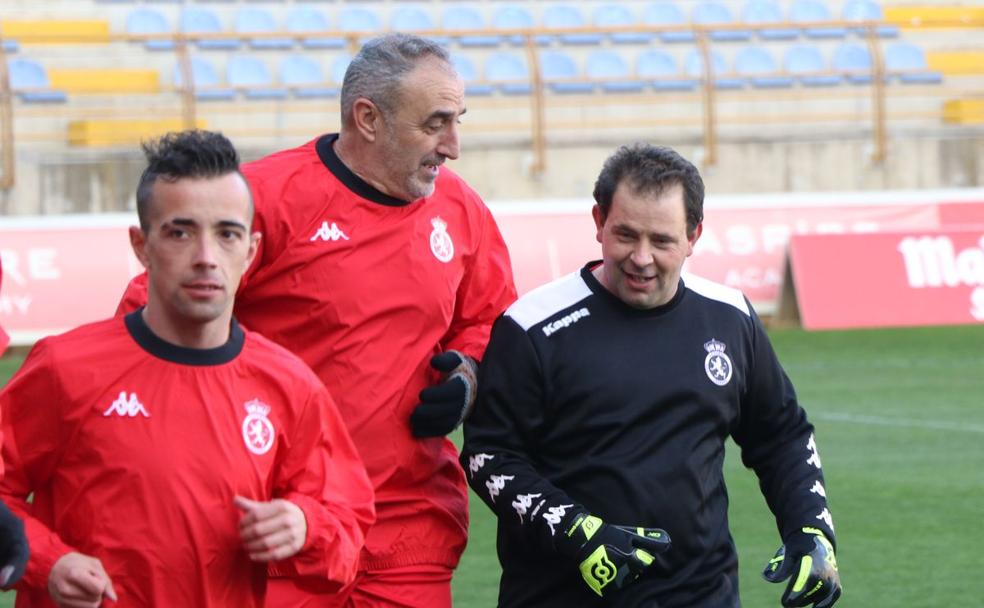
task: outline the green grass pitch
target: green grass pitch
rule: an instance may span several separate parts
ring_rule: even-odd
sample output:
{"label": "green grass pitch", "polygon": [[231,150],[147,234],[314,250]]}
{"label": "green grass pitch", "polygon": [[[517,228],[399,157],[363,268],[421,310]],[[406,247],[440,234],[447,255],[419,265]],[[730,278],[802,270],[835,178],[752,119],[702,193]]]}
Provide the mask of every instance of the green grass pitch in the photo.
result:
{"label": "green grass pitch", "polygon": [[[984,326],[830,332],[770,331],[776,349],[815,425],[839,542],[838,557],[845,593],[838,608],[939,608],[980,606],[984,596],[982,516],[984,512]],[[774,522],[759,492],[754,474],[743,468],[731,443],[726,468],[731,499],[730,520],[740,555],[743,605],[747,608],[778,607],[782,587],[764,582],[758,573],[779,544]],[[495,606],[499,571],[495,550],[495,522],[485,506],[473,495],[469,546],[453,581],[456,608],[487,608]],[[20,365],[19,357],[0,358],[0,384]],[[0,594],[0,608],[13,605],[13,593]]]}

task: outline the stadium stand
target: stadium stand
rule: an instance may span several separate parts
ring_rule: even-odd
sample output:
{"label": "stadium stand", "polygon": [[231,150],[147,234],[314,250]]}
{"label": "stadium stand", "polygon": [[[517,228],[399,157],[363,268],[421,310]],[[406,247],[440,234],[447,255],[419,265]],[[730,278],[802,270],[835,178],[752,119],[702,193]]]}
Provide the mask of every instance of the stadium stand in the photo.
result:
{"label": "stadium stand", "polygon": [[[331,30],[330,23],[324,12],[317,8],[306,6],[293,6],[288,11],[286,19],[286,30],[292,34],[302,34],[314,32],[323,32]],[[304,36],[301,41],[303,47],[311,49],[336,49],[345,47],[345,39],[337,37],[310,37]]]}
{"label": "stadium stand", "polygon": [[861,44],[853,42],[846,42],[839,45],[835,50],[833,58],[833,67],[835,71],[841,73],[850,83],[858,85],[871,83],[873,64],[871,55],[868,49]]}
{"label": "stadium stand", "polygon": [[641,52],[636,59],[636,75],[643,79],[657,91],[689,91],[695,89],[698,81],[683,76],[679,65],[672,55],[659,49],[651,49]]}
{"label": "stadium stand", "polygon": [[602,91],[610,93],[631,93],[643,91],[644,83],[632,75],[630,65],[618,52],[607,49],[592,50],[587,57],[585,68],[585,73],[590,80],[597,82]]}
{"label": "stadium stand", "polygon": [[[731,11],[726,5],[716,2],[701,2],[694,7],[691,14],[692,23],[708,26],[725,26],[734,25],[736,21]],[[712,39],[719,41],[746,41],[752,36],[748,30],[732,29],[712,29],[710,33]]]}
{"label": "stadium stand", "polygon": [[[518,5],[495,7],[492,15],[491,22],[492,28],[496,30],[509,30],[530,29],[535,27],[534,19],[531,13],[526,7]],[[525,38],[520,35],[513,35],[507,37],[509,43],[515,45],[524,44]]]}
{"label": "stadium stand", "polygon": [[735,70],[737,74],[745,78],[755,88],[786,88],[793,86],[793,79],[789,76],[780,74],[779,64],[774,57],[766,48],[758,46],[748,46],[739,50],[735,57]]}
{"label": "stadium stand", "polygon": [[[613,27],[628,27],[637,24],[638,20],[629,8],[621,4],[604,4],[595,8],[592,13],[592,23],[598,28]],[[644,32],[612,32],[608,37],[614,44],[644,44],[650,42],[654,36],[650,33]]]}
{"label": "stadium stand", "polygon": [[240,92],[248,99],[283,99],[287,97],[288,90],[275,86],[272,75],[265,62],[255,56],[249,55],[237,55],[229,58],[226,67],[226,82]]}
{"label": "stadium stand", "polygon": [[467,97],[478,96],[488,96],[493,94],[494,88],[491,84],[485,83],[479,74],[474,62],[471,57],[457,53],[451,53],[452,61],[465,84],[465,92]]}
{"label": "stadium stand", "polygon": [[[834,21],[834,17],[827,4],[818,0],[793,0],[789,10],[789,20],[795,23],[804,24]],[[802,28],[804,35],[809,38],[819,39],[836,38],[844,38],[847,33],[847,28],[838,26],[807,26]]]}
{"label": "stadium stand", "polygon": [[885,67],[889,77],[898,78],[900,82],[908,84],[939,84],[942,80],[942,75],[938,72],[929,70],[924,53],[919,47],[907,42],[895,42],[886,46],[885,51]]}
{"label": "stadium stand", "polygon": [[[682,27],[688,24],[682,10],[676,3],[668,2],[654,2],[646,5],[643,14],[643,22],[648,25],[659,27]],[[695,38],[693,32],[688,29],[661,31],[658,35],[660,40],[667,43],[678,42],[693,42]]]}
{"label": "stadium stand", "polygon": [[64,91],[53,90],[46,70],[40,63],[25,57],[12,58],[8,63],[7,68],[10,81],[10,87],[20,100],[30,103],[42,103],[65,102],[67,97]]}
{"label": "stadium stand", "polygon": [[[842,11],[842,18],[847,21],[873,21],[877,22],[885,20],[880,5],[871,0],[850,0],[844,4]],[[898,35],[898,28],[893,25],[881,25],[874,28],[879,36],[888,37],[893,37]],[[860,34],[864,33],[862,28],[855,28],[855,32]]]}
{"label": "stadium stand", "polygon": [[561,50],[547,50],[540,54],[540,65],[541,75],[546,86],[549,90],[559,94],[572,93],[590,93],[594,87],[592,83],[585,80],[575,60],[571,54]]}
{"label": "stadium stand", "polygon": [[[230,100],[235,97],[235,91],[225,86],[219,76],[219,72],[207,58],[200,56],[191,56],[190,60],[191,76],[191,84],[194,90],[195,98],[202,101]],[[175,65],[173,73],[173,81],[175,86],[179,88],[184,86],[185,79],[180,65]]]}
{"label": "stadium stand", "polygon": [[[542,27],[548,30],[559,30],[573,28],[584,28],[590,26],[579,5],[572,3],[564,3],[562,4],[552,4],[546,7],[543,12],[541,22]],[[600,33],[565,33],[555,36],[561,43],[567,45],[596,45],[601,43],[603,38]]]}
{"label": "stadium stand", "polygon": [[[710,76],[715,88],[726,90],[744,88],[744,82],[741,78],[737,78],[729,68],[726,59],[718,50],[711,50],[711,72]],[[686,74],[692,77],[707,80],[709,76],[706,72],[704,59],[698,50],[692,50],[687,53],[684,64]]]}
{"label": "stadium stand", "polygon": [[279,80],[292,95],[300,99],[325,98],[334,97],[339,94],[339,89],[328,85],[325,79],[321,65],[313,58],[307,55],[293,54],[282,59],[279,68]]}
{"label": "stadium stand", "polygon": [[[154,8],[146,7],[138,7],[128,14],[126,20],[125,31],[129,34],[139,35],[170,34],[173,30],[164,14]],[[144,44],[148,50],[171,50],[175,47],[171,39],[146,39]]]}
{"label": "stadium stand", "polygon": [[[776,2],[769,0],[752,0],[745,5],[742,12],[742,21],[747,24],[762,25],[779,24],[786,21],[779,6]],[[782,27],[758,29],[757,35],[764,40],[788,40],[798,38],[799,32],[794,28]]]}
{"label": "stadium stand", "polygon": [[528,95],[531,91],[529,79],[529,69],[525,60],[521,55],[506,51],[497,51],[487,56],[485,63],[485,74],[486,80],[493,84],[497,90],[506,95]]}
{"label": "stadium stand", "polygon": [[805,87],[823,87],[836,86],[842,82],[841,76],[832,74],[819,48],[812,44],[799,44],[787,48],[784,54],[783,63],[784,70]]}
{"label": "stadium stand", "polygon": [[[274,34],[281,30],[271,12],[263,8],[250,6],[243,6],[236,14],[234,27],[236,32],[243,34]],[[289,49],[294,45],[292,40],[288,38],[272,37],[254,37],[249,39],[249,47],[256,49]]]}
{"label": "stadium stand", "polygon": [[[465,5],[451,5],[443,10],[441,17],[441,24],[444,29],[450,32],[457,32],[488,29],[489,25],[485,21],[481,12],[476,7]],[[499,45],[502,40],[499,35],[462,35],[453,37],[457,43],[464,47],[493,47]]]}

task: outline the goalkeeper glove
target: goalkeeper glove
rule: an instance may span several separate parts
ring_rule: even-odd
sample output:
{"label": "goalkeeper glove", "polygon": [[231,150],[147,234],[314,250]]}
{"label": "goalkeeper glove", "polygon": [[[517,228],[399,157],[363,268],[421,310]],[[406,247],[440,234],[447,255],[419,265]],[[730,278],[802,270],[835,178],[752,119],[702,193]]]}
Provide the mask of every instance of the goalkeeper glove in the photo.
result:
{"label": "goalkeeper glove", "polygon": [[28,543],[24,533],[24,527],[22,521],[12,513],[4,504],[0,501],[0,586],[8,587],[14,584],[22,576],[29,557]]}
{"label": "goalkeeper glove", "polygon": [[812,606],[816,608],[829,608],[838,600],[842,592],[834,550],[830,542],[818,528],[805,527],[789,536],[766,567],[763,573],[764,578],[769,582],[778,583],[791,578],[781,599],[783,607],[797,607]]}
{"label": "goalkeeper glove", "polygon": [[419,394],[420,402],[413,411],[410,421],[412,433],[416,437],[432,437],[445,436],[463,422],[473,407],[477,393],[477,364],[474,359],[457,351],[452,350],[432,356],[430,366],[442,373],[443,381],[436,385],[423,389]]}
{"label": "goalkeeper glove", "polygon": [[568,529],[557,542],[559,552],[575,558],[584,581],[593,592],[603,597],[630,584],[654,563],[654,554],[661,553],[670,548],[671,541],[668,534],[663,529],[620,526],[605,523],[599,518],[583,512],[576,515]]}

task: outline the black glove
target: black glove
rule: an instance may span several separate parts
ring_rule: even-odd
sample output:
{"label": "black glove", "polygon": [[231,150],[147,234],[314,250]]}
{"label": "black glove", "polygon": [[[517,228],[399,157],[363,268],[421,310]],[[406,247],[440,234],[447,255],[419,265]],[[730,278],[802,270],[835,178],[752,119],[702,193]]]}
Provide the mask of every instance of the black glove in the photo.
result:
{"label": "black glove", "polygon": [[3,502],[0,502],[0,586],[7,587],[18,581],[23,574],[29,555],[28,543],[25,535],[22,521],[12,513]]}
{"label": "black glove", "polygon": [[599,518],[583,512],[576,515],[568,529],[556,542],[558,552],[575,559],[585,582],[596,594],[603,597],[630,584],[654,563],[653,555],[669,550],[671,542],[668,534],[663,529],[620,526],[605,523]]}
{"label": "black glove", "polygon": [[816,608],[827,608],[833,605],[841,595],[842,590],[833,546],[820,529],[805,527],[787,537],[762,574],[766,580],[773,583],[778,583],[791,578],[781,599],[783,607],[797,607],[812,606]]}
{"label": "black glove", "polygon": [[413,436],[421,438],[445,436],[463,422],[473,407],[477,393],[477,364],[474,359],[457,351],[452,350],[432,356],[430,366],[442,373],[443,382],[422,390],[419,394],[420,402],[411,415],[410,423]]}

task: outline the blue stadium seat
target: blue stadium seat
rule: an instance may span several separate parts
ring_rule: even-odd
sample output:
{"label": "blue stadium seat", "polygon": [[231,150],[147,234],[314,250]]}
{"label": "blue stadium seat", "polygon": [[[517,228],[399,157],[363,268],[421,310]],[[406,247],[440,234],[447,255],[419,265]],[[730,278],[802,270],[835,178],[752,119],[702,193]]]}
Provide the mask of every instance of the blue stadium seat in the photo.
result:
{"label": "blue stadium seat", "polygon": [[359,39],[361,43],[376,36],[383,29],[381,19],[376,11],[360,6],[352,6],[346,5],[339,10],[337,17],[338,29],[345,32],[369,32],[369,34]]}
{"label": "blue stadium seat", "polygon": [[[239,9],[236,15],[234,28],[237,33],[246,34],[278,32],[279,28],[272,14],[268,10],[257,7],[246,6]],[[287,49],[293,47],[293,41],[288,38],[251,38],[248,45],[255,49]]]}
{"label": "blue stadium seat", "polygon": [[645,83],[635,78],[628,63],[620,53],[607,49],[601,49],[590,52],[585,63],[585,71],[588,78],[597,81],[603,91],[615,93],[639,92],[645,88]]}
{"label": "blue stadium seat", "polygon": [[522,56],[508,52],[496,52],[491,54],[486,58],[485,65],[486,80],[495,85],[498,90],[507,95],[526,95],[530,93],[529,72],[528,66]]}
{"label": "blue stadium seat", "polygon": [[[171,33],[172,29],[164,15],[156,9],[145,7],[139,7],[128,13],[125,24],[125,30],[127,34],[142,35]],[[175,46],[172,40],[147,40],[144,44],[148,50],[170,50]]]}
{"label": "blue stadium seat", "polygon": [[929,70],[925,56],[921,48],[913,44],[905,42],[895,42],[885,47],[885,65],[886,71],[890,77],[896,77],[904,84],[937,84],[942,82],[942,75],[938,72]]}
{"label": "blue stadium seat", "polygon": [[[643,13],[643,22],[648,25],[659,26],[686,26],[686,21],[680,8],[673,2],[655,2],[647,5]],[[676,42],[692,42],[696,38],[692,32],[680,30],[662,32],[658,34],[661,41],[669,43]]]}
{"label": "blue stadium seat", "polygon": [[339,94],[339,88],[327,86],[320,64],[310,56],[297,54],[293,54],[283,58],[280,64],[279,77],[280,81],[296,98],[305,99],[334,97]]}
{"label": "blue stadium seat", "polygon": [[[443,10],[441,17],[442,28],[449,31],[483,30],[489,27],[481,13],[475,7],[464,5],[451,5]],[[502,38],[496,35],[465,35],[463,36],[454,36],[460,45],[466,47],[492,47],[497,46],[502,42]]]}
{"label": "blue stadium seat", "polygon": [[283,99],[287,97],[287,91],[283,89],[274,87],[273,78],[266,64],[256,56],[246,55],[238,55],[229,58],[226,69],[226,79],[228,84],[243,92],[247,99]]}
{"label": "blue stadium seat", "polygon": [[873,62],[868,48],[862,44],[852,43],[844,43],[836,47],[833,58],[833,69],[837,72],[843,74],[848,81],[854,84],[869,84],[872,80],[872,74]]}
{"label": "blue stadium seat", "polygon": [[[819,0],[793,0],[789,10],[789,20],[795,23],[811,23],[829,21],[833,22],[834,18],[827,5]],[[816,39],[841,38],[846,36],[846,28],[834,26],[820,26],[812,27],[808,26],[802,29],[806,37]]]}
{"label": "blue stadium seat", "polygon": [[[595,8],[592,14],[592,21],[595,26],[602,27],[621,27],[638,25],[639,21],[626,6],[619,4],[604,4]],[[609,35],[611,41],[615,43],[634,44],[642,44],[650,42],[653,38],[652,34],[644,32],[614,32]]]}
{"label": "blue stadium seat", "polygon": [[[713,72],[713,82],[716,89],[739,89],[744,87],[744,81],[739,78],[735,78],[730,72],[723,56],[718,50],[711,49],[711,60]],[[692,49],[687,54],[684,60],[684,69],[686,74],[694,78],[705,80],[703,57],[697,49]]]}
{"label": "blue stadium seat", "polygon": [[[286,24],[287,31],[297,35],[311,32],[322,32],[331,30],[329,20],[322,11],[316,8],[304,6],[295,6],[290,9],[287,15]],[[334,37],[304,37],[301,44],[306,48],[322,49],[329,48],[345,48],[345,39]]]}
{"label": "blue stadium seat", "polygon": [[350,63],[351,63],[352,57],[346,53],[338,56],[332,61],[330,70],[332,82],[340,87],[343,83],[345,74]]}
{"label": "blue stadium seat", "polygon": [[3,51],[8,54],[17,52],[19,49],[19,44],[16,40],[6,39],[2,42],[3,47]]}
{"label": "blue stadium seat", "polygon": [[[772,0],[751,0],[744,7],[742,14],[743,21],[748,24],[765,25],[779,23],[784,21],[781,11],[777,3]],[[777,27],[778,28],[759,29],[757,32],[759,37],[765,40],[785,40],[794,39],[799,36],[799,31],[793,28]]]}
{"label": "blue stadium seat", "polygon": [[476,66],[470,57],[455,53],[450,55],[452,63],[464,82],[466,96],[485,96],[492,95],[494,91],[493,85],[481,82]]}
{"label": "blue stadium seat", "polygon": [[[220,100],[232,100],[235,96],[235,91],[223,85],[214,66],[204,58],[199,56],[192,56],[190,59],[191,63],[192,79],[195,89],[195,98],[203,101]],[[173,79],[175,86],[180,87],[184,86],[180,64],[175,66]]]}
{"label": "blue stadium seat", "polygon": [[[532,15],[525,7],[516,5],[510,5],[496,8],[492,15],[491,23],[494,29],[529,29],[535,27],[535,22]],[[520,35],[513,35],[508,37],[509,42],[514,45],[519,45],[525,42],[524,37]]]}
{"label": "blue stadium seat", "polygon": [[65,102],[68,96],[62,91],[50,89],[50,81],[43,65],[31,59],[19,57],[10,59],[7,66],[11,89],[22,101],[30,103],[50,103]]}
{"label": "blue stadium seat", "polygon": [[[883,21],[884,17],[881,6],[871,0],[850,0],[844,4],[842,12],[842,18],[847,21]],[[876,27],[876,32],[878,36],[885,37],[894,37],[898,35],[898,27],[891,25],[881,25]],[[859,34],[864,33],[864,28],[855,28],[854,31]]]}
{"label": "blue stadium seat", "polygon": [[[430,13],[416,6],[397,6],[390,15],[390,25],[392,30],[403,32],[412,32],[416,33],[424,31],[437,29],[437,26],[432,18]],[[429,34],[429,38],[440,44],[447,44],[448,40],[446,37],[440,37]]]}
{"label": "blue stadium seat", "polygon": [[[587,27],[589,25],[579,6],[573,4],[553,4],[546,7],[542,15],[542,26],[546,29],[557,29]],[[593,45],[601,43],[603,37],[599,34],[589,33],[570,33],[557,36],[562,44],[577,45]]]}
{"label": "blue stadium seat", "polygon": [[760,88],[787,88],[792,86],[793,81],[791,77],[780,75],[779,65],[771,53],[766,48],[755,46],[749,46],[739,50],[735,57],[735,71],[740,75],[746,77],[753,87]]}
{"label": "blue stadium seat", "polygon": [[562,51],[544,51],[539,58],[541,76],[546,87],[555,93],[587,93],[593,90],[593,84],[584,80],[575,60],[570,54]]}
{"label": "blue stadium seat", "polygon": [[638,77],[648,80],[650,85],[657,91],[681,91],[692,90],[697,86],[697,82],[690,78],[684,78],[679,65],[672,55],[659,49],[649,49],[642,52],[637,56],[635,72]]}
{"label": "blue stadium seat", "polygon": [[[723,25],[733,25],[735,20],[729,8],[723,4],[716,2],[701,2],[694,7],[691,14],[691,19],[694,23],[706,26]],[[712,30],[710,33],[711,39],[721,41],[740,41],[747,40],[752,36],[748,30]]]}
{"label": "blue stadium seat", "polygon": [[[180,17],[180,31],[187,34],[216,34],[224,31],[218,16],[215,12],[208,8],[195,5],[187,5],[182,10]],[[233,39],[204,39],[196,41],[199,49],[213,49],[226,50],[238,48],[240,41]]]}
{"label": "blue stadium seat", "polygon": [[811,44],[789,46],[785,51],[783,62],[784,70],[795,77],[798,82],[807,87],[815,87],[836,86],[842,82],[841,76],[831,74],[829,69],[819,48]]}

